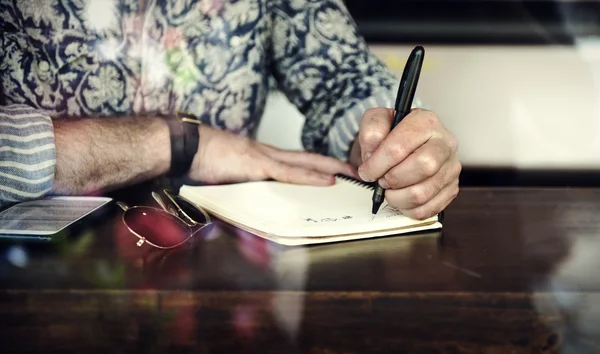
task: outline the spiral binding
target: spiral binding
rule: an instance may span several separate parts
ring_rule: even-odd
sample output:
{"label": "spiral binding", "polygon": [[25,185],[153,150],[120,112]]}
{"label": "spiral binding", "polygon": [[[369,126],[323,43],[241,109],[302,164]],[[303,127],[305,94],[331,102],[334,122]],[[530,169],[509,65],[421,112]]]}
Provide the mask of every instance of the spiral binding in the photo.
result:
{"label": "spiral binding", "polygon": [[376,185],[376,182],[367,182],[360,180],[358,180],[355,178],[341,174],[336,174],[335,177],[349,182],[353,184],[358,185],[364,187],[368,189],[374,190]]}

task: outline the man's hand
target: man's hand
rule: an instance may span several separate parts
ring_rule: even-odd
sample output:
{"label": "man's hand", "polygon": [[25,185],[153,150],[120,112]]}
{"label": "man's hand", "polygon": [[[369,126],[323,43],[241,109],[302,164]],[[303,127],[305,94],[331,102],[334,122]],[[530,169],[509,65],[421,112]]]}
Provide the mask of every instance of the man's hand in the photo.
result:
{"label": "man's hand", "polygon": [[199,149],[191,168],[189,176],[192,180],[200,181],[211,184],[241,182],[270,179],[297,184],[320,185],[330,185],[335,183],[334,174],[340,173],[358,178],[355,168],[337,159],[314,153],[295,151],[286,151],[240,136],[204,125],[200,128],[200,136]]}
{"label": "man's hand", "polygon": [[394,110],[385,108],[375,108],[367,111],[361,120],[358,137],[355,141],[351,153],[351,160],[355,165],[359,165],[358,173],[362,179],[369,182],[378,181],[382,187],[386,189],[385,196],[388,203],[402,211],[405,215],[418,219],[424,219],[437,214],[453,201],[459,192],[458,180],[462,168],[458,156],[456,138],[448,131],[434,113],[423,109],[414,109],[390,132],[393,121]]}

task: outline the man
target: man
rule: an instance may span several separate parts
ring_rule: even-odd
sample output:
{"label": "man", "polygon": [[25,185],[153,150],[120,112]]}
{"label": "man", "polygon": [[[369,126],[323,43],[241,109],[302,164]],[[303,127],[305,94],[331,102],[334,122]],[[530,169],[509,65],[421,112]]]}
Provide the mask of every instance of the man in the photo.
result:
{"label": "man", "polygon": [[[333,184],[335,172],[358,176],[367,181],[378,180],[385,187],[388,202],[414,218],[425,218],[442,210],[456,197],[461,166],[458,159],[456,139],[432,112],[416,109],[390,134],[393,108],[398,81],[368,49],[341,0],[241,0],[236,2],[221,0],[99,0],[55,1],[0,0],[0,17],[3,26],[1,76],[5,102],[0,113],[3,146],[0,150],[0,196],[4,202],[17,201],[49,194],[83,194],[117,188],[168,173],[207,183],[221,183],[272,178],[286,182],[322,185]],[[252,134],[262,113],[271,75],[279,87],[307,118],[301,137],[307,152],[284,151],[252,141]],[[193,113],[203,124],[197,126],[170,118],[179,110]]]}

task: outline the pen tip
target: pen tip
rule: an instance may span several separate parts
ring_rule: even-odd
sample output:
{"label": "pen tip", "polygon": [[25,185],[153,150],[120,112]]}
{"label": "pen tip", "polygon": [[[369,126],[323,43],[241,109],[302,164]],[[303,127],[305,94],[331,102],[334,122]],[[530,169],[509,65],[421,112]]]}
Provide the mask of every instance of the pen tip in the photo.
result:
{"label": "pen tip", "polygon": [[372,218],[371,221],[374,220],[375,216],[375,214],[372,214]]}

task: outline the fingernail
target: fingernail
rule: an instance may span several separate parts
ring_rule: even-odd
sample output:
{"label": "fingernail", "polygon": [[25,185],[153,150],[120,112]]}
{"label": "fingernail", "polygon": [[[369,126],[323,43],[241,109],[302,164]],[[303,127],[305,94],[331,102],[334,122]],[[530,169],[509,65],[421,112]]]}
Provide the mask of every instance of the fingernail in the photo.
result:
{"label": "fingernail", "polygon": [[380,178],[378,181],[378,183],[381,187],[385,189],[389,189],[390,187],[388,183],[384,178]]}
{"label": "fingernail", "polygon": [[372,182],[372,180],[368,174],[364,172],[361,168],[359,168],[358,173],[360,178],[364,181],[368,182]]}

